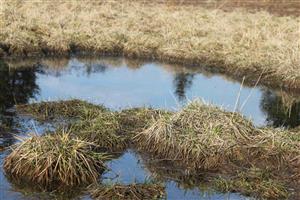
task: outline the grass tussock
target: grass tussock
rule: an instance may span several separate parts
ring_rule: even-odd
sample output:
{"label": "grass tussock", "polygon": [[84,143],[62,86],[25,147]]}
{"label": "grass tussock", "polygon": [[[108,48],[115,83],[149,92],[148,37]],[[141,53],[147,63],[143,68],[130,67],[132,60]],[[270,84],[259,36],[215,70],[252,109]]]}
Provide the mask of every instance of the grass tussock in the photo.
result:
{"label": "grass tussock", "polygon": [[54,120],[52,119],[63,118],[79,119],[82,118],[93,118],[97,116],[99,112],[105,112],[106,110],[104,107],[91,104],[84,101],[74,99],[74,100],[61,101],[45,102],[29,104],[21,105],[17,105],[17,110],[19,113],[32,115],[36,118],[41,121]]}
{"label": "grass tussock", "polygon": [[121,133],[122,134],[131,135],[133,136],[141,132],[148,127],[156,120],[162,116],[166,116],[171,114],[170,112],[148,108],[134,108],[130,109],[122,110],[122,111],[118,113],[119,122],[122,128]]}
{"label": "grass tussock", "polygon": [[154,199],[152,200],[159,199],[165,199],[165,189],[163,186],[156,184],[150,184],[144,183],[146,184],[134,184],[126,185],[116,184],[109,186],[104,185],[100,185],[95,188],[91,191],[91,197],[96,200],[108,200],[112,199],[117,200],[135,200]]}
{"label": "grass tussock", "polygon": [[246,81],[256,81],[262,73],[261,83],[298,89],[300,84],[299,57],[300,42],[298,29],[300,21],[299,17],[283,17],[275,16],[266,12],[259,12],[251,13],[241,10],[235,10],[231,12],[226,12],[216,9],[212,10],[193,6],[168,6],[161,4],[145,4],[141,2],[123,1],[109,1],[103,2],[87,1],[83,4],[79,1],[33,1],[1,0],[2,10],[0,18],[0,24],[2,28],[0,34],[0,54],[8,57],[13,56],[33,56],[37,54],[68,54],[72,52],[81,51],[104,54],[115,54],[133,57],[152,58],[164,61],[188,64],[202,64],[212,67],[236,77],[246,76]]}
{"label": "grass tussock", "polygon": [[126,148],[129,141],[129,136],[120,134],[122,128],[119,121],[116,113],[112,112],[101,112],[95,117],[81,120],[71,125],[71,128],[78,137],[91,142],[97,144],[97,148],[100,149],[111,152],[117,152],[122,151]]}
{"label": "grass tussock", "polygon": [[66,186],[66,187],[96,182],[99,175],[106,167],[104,163],[110,157],[103,153],[97,153],[92,150],[95,145],[71,136],[69,132],[62,131],[56,133],[48,134],[41,136],[34,136],[21,142],[12,147],[12,152],[5,158],[4,165],[4,169],[8,175],[17,178],[45,186],[47,188]]}
{"label": "grass tussock", "polygon": [[139,133],[151,124],[156,119],[163,115],[171,114],[169,112],[145,108],[136,108],[128,109],[118,112],[113,112],[101,106],[97,106],[80,100],[70,100],[66,101],[46,102],[22,105],[18,105],[17,109],[19,113],[30,115],[41,121],[45,121],[52,120],[56,121],[59,119],[78,119],[71,121],[68,126],[76,136],[83,140],[95,143],[98,149],[111,152],[116,152],[124,150],[131,142],[131,137]]}
{"label": "grass tussock", "polygon": [[251,122],[247,120],[239,114],[224,111],[216,107],[203,104],[199,100],[191,103],[177,113],[170,117],[163,117],[158,120],[149,128],[135,137],[136,141],[142,148],[150,151],[163,157],[182,160],[195,168],[205,169],[209,170],[218,169],[232,162],[235,163],[251,164],[267,160],[271,162],[279,163],[283,163],[297,158],[299,154],[299,142],[287,133],[283,131],[278,131],[271,129],[258,129],[253,126]]}
{"label": "grass tussock", "polygon": [[[189,173],[207,173],[209,178],[210,173],[234,177],[231,179],[220,179],[218,187],[225,191],[237,191],[247,195],[257,196],[265,198],[276,199],[285,199],[288,195],[287,188],[292,188],[296,189],[300,179],[300,136],[298,131],[293,132],[268,128],[257,128],[253,126],[251,122],[245,119],[239,114],[225,111],[213,106],[206,105],[199,101],[194,101],[178,112],[170,116],[164,116],[157,120],[153,125],[136,136],[135,141],[138,147],[142,150],[150,153],[162,159],[175,161],[189,171]],[[262,171],[270,171],[272,175],[266,176],[262,172],[252,173],[251,168],[256,168]],[[298,195],[297,190],[294,195]]]}

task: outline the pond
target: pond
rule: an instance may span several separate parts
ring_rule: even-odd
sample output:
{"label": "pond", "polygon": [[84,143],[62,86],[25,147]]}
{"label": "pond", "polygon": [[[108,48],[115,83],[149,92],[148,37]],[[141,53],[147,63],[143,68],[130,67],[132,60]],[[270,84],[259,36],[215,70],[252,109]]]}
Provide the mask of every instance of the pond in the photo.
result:
{"label": "pond", "polygon": [[[161,108],[171,110],[178,110],[188,102],[196,98],[200,98],[205,102],[219,106],[231,111],[238,111],[253,121],[256,126],[293,127],[300,125],[300,95],[292,94],[279,90],[273,90],[263,87],[251,87],[223,76],[198,67],[187,67],[183,66],[112,57],[73,57],[69,58],[48,58],[29,60],[0,62],[0,119],[2,123],[13,128],[13,133],[0,132],[0,147],[11,145],[16,142],[14,135],[25,135],[32,130],[42,133],[45,127],[32,119],[16,115],[13,108],[15,104],[38,102],[45,100],[79,99],[88,101],[95,104],[101,104],[114,110],[119,110],[132,107],[146,107]],[[167,171],[152,166],[147,156],[138,154],[134,149],[129,149],[118,158],[108,163],[111,170],[103,174],[101,178],[102,182],[119,182],[124,183],[143,182],[154,177],[158,174],[164,174],[161,178],[166,187],[168,199],[247,199],[236,193],[224,194],[214,191],[208,187],[197,185],[187,185],[173,176],[165,173]],[[40,199],[42,194],[34,194],[14,185],[7,180],[1,167],[0,174],[0,199]],[[0,159],[1,165],[8,151],[0,148]],[[77,199],[90,199],[85,195],[80,194],[72,196]],[[21,127],[16,126],[17,122],[23,122]],[[51,199],[48,194],[42,198]]]}

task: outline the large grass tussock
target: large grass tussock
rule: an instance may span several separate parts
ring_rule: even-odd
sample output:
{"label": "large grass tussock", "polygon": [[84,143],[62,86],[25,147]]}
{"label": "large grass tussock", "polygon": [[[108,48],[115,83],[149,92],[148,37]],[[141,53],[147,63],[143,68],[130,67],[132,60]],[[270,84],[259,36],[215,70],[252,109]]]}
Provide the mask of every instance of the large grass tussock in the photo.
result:
{"label": "large grass tussock", "polygon": [[[237,113],[233,113],[225,111],[213,106],[206,105],[199,101],[196,101],[191,103],[179,112],[170,117],[162,117],[153,124],[152,126],[136,136],[136,141],[142,148],[168,159],[180,160],[193,168],[208,170],[218,170],[230,164],[249,166],[256,164],[268,163],[277,167],[282,164],[294,162],[299,159],[300,152],[299,149],[299,134],[291,135],[286,132],[273,129],[258,129],[250,122]],[[299,174],[296,169],[295,173]]]}
{"label": "large grass tussock", "polygon": [[34,136],[21,142],[21,143],[15,145],[12,149],[12,153],[5,158],[4,167],[5,170],[8,175],[14,177],[18,180],[22,180],[39,184],[48,189],[59,189],[60,186],[66,187],[92,183],[97,181],[100,173],[106,169],[104,161],[108,159],[108,155],[101,153],[97,153],[92,151],[94,144],[72,137],[70,133],[62,131],[57,133],[47,134],[43,136]]}

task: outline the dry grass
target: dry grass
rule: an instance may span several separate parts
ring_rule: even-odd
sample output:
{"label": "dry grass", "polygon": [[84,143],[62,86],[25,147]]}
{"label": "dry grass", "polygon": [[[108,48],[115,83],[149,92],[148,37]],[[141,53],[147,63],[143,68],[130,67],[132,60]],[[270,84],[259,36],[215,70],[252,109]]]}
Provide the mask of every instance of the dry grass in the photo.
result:
{"label": "dry grass", "polygon": [[224,12],[220,10],[210,10],[199,7],[187,6],[168,6],[161,4],[148,5],[136,2],[96,1],[50,1],[33,1],[1,0],[2,10],[0,18],[1,31],[0,36],[0,51],[7,56],[33,56],[37,54],[68,54],[77,50],[97,53],[120,54],[133,57],[142,57],[153,58],[165,61],[189,64],[201,64],[216,68],[231,75],[240,77],[245,75],[247,80],[256,80],[263,72],[262,83],[298,89],[300,84],[300,61],[299,50],[300,44],[299,29],[300,17],[282,17],[274,16],[265,12],[250,13],[240,10],[236,10],[232,12]]}
{"label": "dry grass", "polygon": [[59,188],[63,186],[72,186],[96,182],[101,172],[106,169],[104,162],[109,158],[107,154],[93,152],[92,150],[95,145],[71,136],[70,132],[61,131],[57,131],[57,133],[49,134],[42,136],[33,136],[12,147],[12,153],[5,158],[4,167],[7,174],[15,178],[24,180],[42,185],[48,189]]}
{"label": "dry grass", "polygon": [[[274,14],[283,16],[286,15],[293,15],[300,16],[300,6],[298,0],[153,0],[149,2],[144,1],[145,3],[161,3],[171,5],[187,5],[202,6],[208,8],[216,8],[228,11],[231,11],[237,8],[242,8],[246,9],[250,11],[264,10]],[[138,1],[142,1],[144,0],[135,0]]]}
{"label": "dry grass", "polygon": [[97,144],[98,149],[105,151],[114,152],[122,152],[127,146],[129,138],[128,135],[123,135],[120,133],[122,129],[117,117],[116,113],[110,112],[99,112],[98,116],[94,118],[89,118],[81,120],[71,125],[71,128],[77,136],[87,141],[93,142],[93,143]]}
{"label": "dry grass", "polygon": [[161,199],[165,199],[165,193],[164,189],[166,189],[160,185],[156,184],[150,184],[144,183],[146,184],[133,184],[127,185],[115,184],[110,186],[100,185],[96,187],[91,191],[91,195],[93,199],[106,200],[112,200],[110,199],[119,200],[150,200]]}
{"label": "dry grass", "polygon": [[108,111],[102,106],[99,106],[88,103],[87,102],[74,99],[74,100],[59,101],[34,103],[33,104],[17,105],[16,107],[18,112],[22,114],[28,114],[32,116],[41,121],[46,121],[55,119],[59,118],[78,119],[93,118],[95,117],[100,113]]}
{"label": "dry grass", "polygon": [[62,122],[67,122],[69,123],[58,124],[58,126],[67,126],[75,136],[85,141],[95,143],[98,150],[113,152],[123,151],[126,148],[128,137],[121,135],[122,127],[119,122],[119,118],[118,114],[110,111],[102,106],[95,105],[76,99],[72,100],[35,103],[33,104],[17,105],[17,112],[30,115],[41,121],[49,121],[49,120]]}
{"label": "dry grass", "polygon": [[[140,108],[129,109],[118,112],[112,112],[102,107],[97,107],[78,100],[53,102],[30,105],[21,107],[25,111],[44,116],[45,110],[52,110],[50,116],[79,117],[79,119],[70,124],[72,134],[85,141],[94,142],[102,152],[119,152],[127,148],[133,137],[134,145],[147,154],[168,162],[153,164],[146,163],[146,167],[158,178],[166,179],[174,177],[184,188],[195,184],[193,177],[205,176],[206,183],[223,191],[238,191],[244,194],[270,199],[282,199],[299,195],[297,186],[300,182],[300,129],[288,130],[283,130],[268,128],[258,128],[238,113],[227,112],[211,105],[206,105],[199,101],[192,102],[180,111],[175,113],[159,110]],[[116,192],[114,187],[108,188],[103,186],[98,192],[99,198],[115,194],[124,194]],[[88,110],[90,106],[95,114],[80,116],[83,112],[77,110]],[[79,106],[74,115],[74,104],[69,102],[76,102]],[[296,191],[292,194],[287,188],[292,188]],[[63,109],[45,109],[44,107],[59,108]],[[154,158],[143,159],[148,161]],[[92,146],[91,150],[96,148]]]}
{"label": "dry grass", "polygon": [[121,134],[130,135],[134,136],[138,134],[148,127],[156,120],[162,116],[167,116],[171,114],[171,112],[160,110],[153,109],[149,108],[133,108],[129,109],[125,109],[118,113],[118,119],[121,126]]}
{"label": "dry grass", "polygon": [[[137,145],[140,149],[153,154],[163,159],[171,160],[175,160],[187,169],[191,171],[211,172],[225,174],[232,174],[237,177],[237,172],[242,172],[246,169],[254,167],[261,169],[270,169],[274,177],[287,185],[293,182],[293,188],[300,180],[300,136],[298,132],[285,131],[267,128],[258,129],[240,115],[236,113],[227,112],[215,107],[204,104],[198,101],[191,103],[182,110],[172,116],[162,117],[155,122],[152,126],[136,136],[135,141]],[[238,191],[248,193],[241,188],[237,188]]]}

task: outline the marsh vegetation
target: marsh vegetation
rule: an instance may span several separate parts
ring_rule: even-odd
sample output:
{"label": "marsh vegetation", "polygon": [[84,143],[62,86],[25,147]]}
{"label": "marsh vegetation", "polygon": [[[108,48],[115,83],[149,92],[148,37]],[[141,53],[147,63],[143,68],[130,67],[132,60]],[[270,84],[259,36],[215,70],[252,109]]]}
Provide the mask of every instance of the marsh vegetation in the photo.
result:
{"label": "marsh vegetation", "polygon": [[[92,105],[78,100],[49,102],[17,106],[20,112],[34,116],[37,109],[44,117],[42,110],[49,116],[58,116],[62,113],[66,118],[74,116],[74,105],[81,105],[76,110],[80,113],[79,120],[69,121],[70,124],[64,126],[79,127],[65,132],[60,130],[40,136],[34,136],[18,144],[12,148],[12,153],[5,159],[4,168],[9,175],[34,182],[44,184],[46,188],[52,183],[61,186],[79,185],[85,183],[96,183],[100,170],[106,170],[104,162],[112,158],[121,143],[128,147],[135,148],[139,151],[163,160],[167,160],[191,173],[196,177],[205,175],[208,183],[217,190],[224,191],[237,191],[243,194],[269,199],[285,199],[291,196],[299,195],[297,191],[297,184],[299,180],[299,154],[299,145],[300,131],[292,132],[267,128],[257,128],[250,122],[237,113],[227,112],[215,107],[196,101],[191,103],[178,112],[153,111],[145,109],[130,109],[118,112],[113,112],[100,106],[94,106],[93,111],[98,115],[84,115],[89,112],[79,112],[88,110]],[[132,186],[115,185],[109,186],[100,186],[92,192],[92,198],[111,198],[115,195],[121,199],[132,198],[142,199],[148,195],[162,197],[161,189],[157,186],[131,185]],[[110,116],[103,122],[102,112],[108,112]],[[54,118],[40,118],[37,114],[37,118],[43,122]],[[139,119],[136,126],[132,125],[132,119]],[[123,130],[123,134],[118,134],[119,130]],[[297,192],[291,192],[291,187]],[[179,173],[181,177],[186,175]]]}
{"label": "marsh vegetation", "polygon": [[259,199],[300,199],[300,70],[299,4],[293,0],[242,1],[238,0],[166,0],[142,1],[138,0],[110,1],[36,1],[0,0],[0,164],[1,193],[9,198],[16,199],[25,197],[41,199],[156,199],[197,199],[201,196],[221,199],[226,194],[233,195],[234,199],[254,198]]}
{"label": "marsh vegetation", "polygon": [[163,4],[145,4],[135,1],[107,1],[103,2],[87,1],[83,5],[80,1],[64,2],[43,1],[35,2],[29,1],[23,2],[12,0],[7,1],[1,0],[2,10],[0,20],[2,30],[0,34],[0,47],[3,57],[23,56],[27,57],[39,55],[61,54],[65,55],[79,51],[100,54],[124,55],[130,57],[157,59],[163,61],[205,66],[221,71],[233,77],[246,77],[246,81],[251,82],[260,79],[260,83],[268,85],[293,89],[299,89],[299,49],[300,43],[298,30],[299,24],[299,17],[290,16],[280,17],[264,12],[251,13],[241,10],[235,10],[231,12],[225,12],[217,9],[213,10],[200,7],[186,6],[167,6]]}

